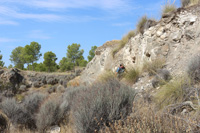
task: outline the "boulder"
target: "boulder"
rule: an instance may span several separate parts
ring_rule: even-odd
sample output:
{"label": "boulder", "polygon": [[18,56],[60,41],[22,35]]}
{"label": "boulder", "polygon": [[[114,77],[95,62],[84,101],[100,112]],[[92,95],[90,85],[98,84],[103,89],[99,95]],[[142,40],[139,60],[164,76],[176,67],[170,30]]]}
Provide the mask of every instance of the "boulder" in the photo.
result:
{"label": "boulder", "polygon": [[19,91],[24,92],[25,92],[27,88],[26,85],[20,85]]}
{"label": "boulder", "polygon": [[18,69],[14,68],[16,69],[11,69],[8,73],[8,78],[9,82],[13,84],[13,85],[17,85],[21,83],[22,82],[24,77],[20,74]]}
{"label": "boulder", "polygon": [[61,128],[60,127],[56,125],[57,126],[54,126],[50,127],[50,129],[46,132],[49,133],[60,133],[61,132]]}

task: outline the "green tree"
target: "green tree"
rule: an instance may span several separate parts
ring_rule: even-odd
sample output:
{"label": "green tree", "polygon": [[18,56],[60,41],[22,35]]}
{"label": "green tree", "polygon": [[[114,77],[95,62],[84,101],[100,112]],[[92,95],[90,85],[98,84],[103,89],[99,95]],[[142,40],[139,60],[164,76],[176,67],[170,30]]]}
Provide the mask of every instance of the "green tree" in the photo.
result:
{"label": "green tree", "polygon": [[54,53],[50,51],[48,53],[47,51],[44,55],[44,60],[43,64],[48,68],[48,72],[55,70],[57,66],[56,61],[57,59],[55,53]]}
{"label": "green tree", "polygon": [[97,48],[97,46],[92,46],[91,50],[89,52],[89,56],[86,58],[88,58],[88,62],[89,62],[93,59],[95,55],[95,51]]}
{"label": "green tree", "polygon": [[30,63],[32,64],[32,68],[34,71],[34,65],[33,65],[34,62],[39,60],[39,58],[43,55],[40,53],[41,45],[38,43],[33,41],[33,42],[30,43],[30,45],[27,45],[24,47],[23,54],[26,64],[27,62],[28,68],[29,70],[29,63]]}
{"label": "green tree", "polygon": [[59,63],[60,69],[62,72],[66,71],[74,69],[73,68],[73,64],[68,58],[64,57],[63,57],[61,61]]}
{"label": "green tree", "polygon": [[[3,67],[4,67],[4,64],[6,64],[2,61],[3,55],[0,54],[0,66]],[[0,52],[1,52],[1,51],[0,50]]]}
{"label": "green tree", "polygon": [[8,69],[14,68],[13,67],[11,63],[8,67]]}
{"label": "green tree", "polygon": [[10,56],[10,60],[13,64],[14,62],[15,67],[20,69],[24,69],[24,66],[25,62],[24,58],[22,54],[23,50],[23,47],[18,46],[20,47],[15,48],[12,52]]}
{"label": "green tree", "polygon": [[79,60],[83,58],[83,55],[84,51],[82,48],[80,51],[80,44],[73,43],[73,44],[68,46],[67,53],[67,58],[75,65],[73,66],[78,65],[77,62]]}

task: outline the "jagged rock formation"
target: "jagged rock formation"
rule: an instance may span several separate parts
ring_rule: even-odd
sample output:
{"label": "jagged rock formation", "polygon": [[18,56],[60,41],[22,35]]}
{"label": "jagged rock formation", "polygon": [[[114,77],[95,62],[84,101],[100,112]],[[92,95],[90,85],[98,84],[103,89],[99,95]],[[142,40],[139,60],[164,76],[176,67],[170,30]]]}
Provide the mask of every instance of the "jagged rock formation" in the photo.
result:
{"label": "jagged rock formation", "polygon": [[129,42],[116,54],[113,59],[112,54],[113,49],[117,47],[118,42],[116,42],[112,45],[104,45],[100,47],[96,50],[96,54],[92,61],[88,64],[86,68],[81,77],[81,81],[91,83],[95,81],[95,80],[102,72],[106,70],[110,70],[115,71],[117,67],[120,63],[124,63],[127,68],[138,66],[142,66],[145,61],[150,61],[156,58],[162,58],[166,60],[166,67],[171,73],[175,75],[182,74],[186,69],[187,64],[190,60],[192,56],[199,54],[200,49],[199,44],[200,46],[200,6],[196,5],[188,8],[180,8],[176,11],[168,14],[164,14],[159,22],[155,25],[146,30],[143,34],[139,34],[129,40]]}

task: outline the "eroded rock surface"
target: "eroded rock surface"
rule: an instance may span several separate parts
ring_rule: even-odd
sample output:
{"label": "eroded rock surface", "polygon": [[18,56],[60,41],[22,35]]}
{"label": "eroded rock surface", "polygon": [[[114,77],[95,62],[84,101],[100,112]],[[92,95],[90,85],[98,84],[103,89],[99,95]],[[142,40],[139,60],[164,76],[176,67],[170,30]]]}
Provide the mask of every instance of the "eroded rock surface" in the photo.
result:
{"label": "eroded rock surface", "polygon": [[182,74],[182,72],[186,70],[187,65],[190,60],[192,56],[195,56],[200,53],[200,9],[199,5],[187,9],[181,8],[174,12],[170,14],[165,14],[159,22],[155,25],[146,30],[143,34],[139,34],[131,38],[127,44],[120,50],[115,54],[114,59],[112,56],[112,52],[118,45],[119,41],[112,45],[104,45],[100,47],[96,50],[96,54],[92,61],[88,64],[84,72],[81,77],[82,82],[86,82],[91,83],[95,81],[99,75],[106,70],[110,70],[115,71],[120,63],[124,63],[126,68],[130,68],[138,66],[142,66],[146,61],[151,61],[157,58],[162,58],[166,60],[166,69],[169,70],[172,75],[177,75]]}

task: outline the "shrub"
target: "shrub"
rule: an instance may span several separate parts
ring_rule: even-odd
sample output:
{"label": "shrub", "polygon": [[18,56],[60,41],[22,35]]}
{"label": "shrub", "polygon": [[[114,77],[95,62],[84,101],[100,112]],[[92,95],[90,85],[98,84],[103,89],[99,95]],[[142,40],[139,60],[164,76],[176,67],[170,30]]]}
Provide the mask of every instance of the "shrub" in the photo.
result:
{"label": "shrub", "polygon": [[171,115],[167,113],[165,114],[160,113],[155,111],[154,106],[148,104],[142,103],[138,104],[138,100],[137,103],[134,103],[133,113],[127,119],[123,120],[116,121],[115,123],[103,128],[104,129],[100,132],[105,133],[122,133],[120,132],[129,133],[168,133],[172,132],[176,133],[191,132],[199,132],[199,127],[196,125],[200,124],[198,119],[188,119],[187,117],[183,117]]}
{"label": "shrub", "polygon": [[184,101],[184,97],[186,94],[186,89],[190,86],[190,82],[187,78],[183,77],[185,78],[177,78],[172,81],[167,83],[166,85],[162,86],[158,92],[156,93],[155,97],[155,101],[159,107],[159,108],[163,108],[165,106],[176,103],[182,102]]}
{"label": "shrub", "polygon": [[164,6],[162,10],[162,15],[168,13],[169,13],[176,10],[176,7],[174,3],[175,2],[175,0],[172,4],[170,0],[168,0],[166,4]]}
{"label": "shrub", "polygon": [[39,108],[41,104],[44,100],[46,97],[47,99],[47,95],[37,92],[38,93],[29,94],[31,95],[26,96],[23,102],[23,105],[25,109],[26,109],[28,113],[33,115],[38,112]]}
{"label": "shrub", "polygon": [[20,124],[25,125],[29,124],[30,118],[29,114],[27,114],[24,108],[24,107],[17,103],[15,99],[7,99],[5,100],[1,103],[0,108],[3,112],[4,113],[5,113],[12,123],[16,125],[16,124]]}
{"label": "shrub", "polygon": [[143,71],[147,71],[148,72],[150,76],[155,75],[157,71],[158,70],[164,67],[165,61],[164,59],[158,58],[154,60],[153,60],[150,62],[144,62],[143,67]]}
{"label": "shrub", "polygon": [[143,34],[145,29],[145,25],[148,19],[146,15],[142,17],[139,21],[137,25],[137,31],[138,33],[142,33]]}
{"label": "shrub", "polygon": [[6,115],[0,111],[0,132],[2,132],[2,133],[7,131],[5,130],[9,128],[9,121]]}
{"label": "shrub", "polygon": [[140,70],[137,68],[133,68],[129,70],[128,70],[126,74],[125,73],[125,78],[128,82],[133,83],[137,82],[138,79],[140,75]]}
{"label": "shrub", "polygon": [[119,46],[112,51],[112,56],[114,57],[116,53],[126,45],[131,38],[132,36],[133,38],[136,34],[137,33],[133,30],[130,30],[132,31],[128,31],[130,32],[122,38],[120,42]]}
{"label": "shrub", "polygon": [[152,81],[152,85],[155,89],[158,85],[163,85],[168,82],[166,81],[169,81],[170,77],[171,79],[170,72],[168,70],[164,69],[159,69],[161,70],[157,70],[156,75]]}
{"label": "shrub", "polygon": [[185,7],[189,5],[191,0],[181,0],[181,3],[182,7]]}
{"label": "shrub", "polygon": [[49,99],[47,100],[42,104],[36,117],[36,125],[38,129],[38,130],[43,131],[44,131],[49,127],[53,125],[59,124],[64,118],[65,115],[68,110],[68,102],[66,101],[61,102],[58,98],[57,100],[55,99]]}
{"label": "shrub", "polygon": [[107,125],[113,121],[114,120],[118,120],[122,118],[124,118],[131,112],[132,104],[133,101],[135,96],[135,91],[132,89],[122,84],[121,84],[116,80],[111,80],[107,82],[94,84],[93,86],[84,87],[84,91],[80,91],[77,95],[73,102],[72,108],[74,124],[76,128],[77,132],[85,133],[90,132],[97,132],[103,125],[103,124]]}
{"label": "shrub", "polygon": [[190,61],[188,65],[187,72],[190,78],[195,82],[199,82],[200,80],[200,56],[197,56],[193,57]]}

